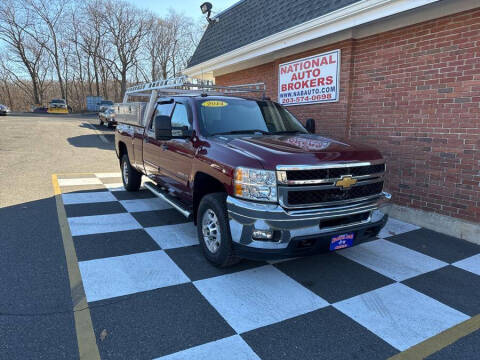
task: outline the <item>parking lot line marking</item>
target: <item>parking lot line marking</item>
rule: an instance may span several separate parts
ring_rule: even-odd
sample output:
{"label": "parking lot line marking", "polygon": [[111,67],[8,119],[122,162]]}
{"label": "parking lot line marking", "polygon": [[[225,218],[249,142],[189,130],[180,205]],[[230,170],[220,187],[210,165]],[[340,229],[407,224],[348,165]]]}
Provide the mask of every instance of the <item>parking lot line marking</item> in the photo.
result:
{"label": "parking lot line marking", "polygon": [[119,178],[121,177],[121,173],[119,172],[114,172],[110,173],[95,173],[94,175],[99,178]]}
{"label": "parking lot line marking", "polygon": [[105,136],[98,131],[91,123],[87,121],[86,123],[88,124],[90,128],[92,128],[95,132],[100,138],[103,142],[108,144],[110,143]]}
{"label": "parking lot line marking", "polygon": [[64,205],[62,200],[61,191],[58,181],[57,174],[52,174],[52,181],[56,203],[58,217],[63,243],[65,253],[71,293],[74,315],[74,320],[80,359],[96,359],[100,360],[100,356],[96,341],[95,334],[93,328],[91,317],[81,277],[76,253],[71,233],[70,232]]}
{"label": "parking lot line marking", "polygon": [[59,186],[71,186],[90,185],[102,185],[102,184],[101,180],[95,177],[91,177],[93,178],[83,178],[63,179],[57,179]]}
{"label": "parking lot line marking", "polygon": [[480,314],[477,315],[442,332],[408,349],[389,358],[389,360],[406,360],[423,359],[439,351],[466,336],[480,329]]}
{"label": "parking lot line marking", "polygon": [[54,195],[57,196],[61,195],[61,190],[58,182],[58,178],[56,174],[53,174],[52,177],[52,182],[54,190]]}
{"label": "parking lot line marking", "polygon": [[87,175],[91,175],[92,178],[95,177],[95,174],[90,172],[91,173],[85,173],[79,172],[81,173],[57,173],[55,174],[57,178],[63,176],[69,176],[74,175],[78,176]]}

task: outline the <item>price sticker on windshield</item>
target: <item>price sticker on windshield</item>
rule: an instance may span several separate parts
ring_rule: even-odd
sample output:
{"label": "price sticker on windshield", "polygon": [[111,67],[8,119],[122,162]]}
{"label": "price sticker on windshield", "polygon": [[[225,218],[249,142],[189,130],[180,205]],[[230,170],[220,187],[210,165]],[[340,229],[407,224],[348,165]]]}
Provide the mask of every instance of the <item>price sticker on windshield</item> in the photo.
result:
{"label": "price sticker on windshield", "polygon": [[210,100],[202,103],[202,106],[207,107],[224,107],[228,105],[228,103],[223,101],[220,101]]}

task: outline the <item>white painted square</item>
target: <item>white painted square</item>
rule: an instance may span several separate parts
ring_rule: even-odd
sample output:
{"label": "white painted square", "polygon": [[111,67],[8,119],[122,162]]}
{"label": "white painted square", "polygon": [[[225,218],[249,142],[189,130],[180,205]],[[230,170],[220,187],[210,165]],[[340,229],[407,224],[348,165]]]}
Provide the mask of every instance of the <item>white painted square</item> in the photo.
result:
{"label": "white painted square", "polygon": [[101,180],[97,178],[74,178],[72,179],[58,179],[58,182],[59,186],[72,186],[91,185],[102,184]]}
{"label": "white painted square", "polygon": [[95,173],[95,176],[99,178],[114,178],[116,177],[121,178],[121,173],[119,172],[113,172],[111,173]]}
{"label": "white painted square", "polygon": [[72,193],[62,194],[63,203],[66,205],[77,204],[94,203],[105,202],[118,201],[109,191],[96,191],[94,192],[90,192]]}
{"label": "white painted square", "polygon": [[452,264],[453,265],[464,270],[468,271],[480,276],[480,254],[476,254],[478,255],[475,255]]}
{"label": "white painted square", "polygon": [[171,206],[167,203],[161,199],[157,198],[148,198],[146,199],[124,200],[120,201],[123,207],[129,212],[136,212],[147,211],[162,210],[171,208]]}
{"label": "white painted square", "polygon": [[420,229],[420,227],[415,225],[398,220],[390,217],[387,222],[384,228],[382,229],[378,235],[379,238],[385,238],[396,235],[411,231]]}
{"label": "white painted square", "polygon": [[155,227],[145,228],[145,230],[162,249],[169,249],[182,247],[195,245],[199,244],[197,234],[197,229],[192,222],[180,224],[159,226]]}
{"label": "white painted square", "polygon": [[68,219],[69,224],[72,236],[86,235],[100,233],[104,233],[137,229],[141,229],[142,227],[130,213],[120,213],[118,214],[114,214],[90,216],[74,217]]}
{"label": "white painted square", "polygon": [[147,252],[115,257],[78,262],[87,299],[90,302],[164,287],[189,282],[189,278],[182,271],[170,258],[163,250]]}
{"label": "white painted square", "polygon": [[188,359],[195,360],[261,360],[260,359],[244,340],[238,335],[229,337],[190,348],[185,350],[156,359],[157,360],[186,360]]}
{"label": "white painted square", "polygon": [[194,284],[204,296],[224,318],[237,333],[241,333],[278,322],[319,309],[328,305],[328,302],[304,287],[271,265],[207,279],[194,282]]}
{"label": "white painted square", "polygon": [[401,281],[428,272],[435,270],[448,265],[444,262],[391,242],[383,239],[379,239],[339,251],[338,254],[363,265],[396,281]]}
{"label": "white painted square", "polygon": [[399,350],[402,351],[423,341],[469,318],[470,317],[400,283],[395,283],[334,304],[333,306]]}
{"label": "white painted square", "polygon": [[125,189],[123,183],[119,182],[121,183],[116,183],[104,184],[105,187],[110,191],[125,191]]}

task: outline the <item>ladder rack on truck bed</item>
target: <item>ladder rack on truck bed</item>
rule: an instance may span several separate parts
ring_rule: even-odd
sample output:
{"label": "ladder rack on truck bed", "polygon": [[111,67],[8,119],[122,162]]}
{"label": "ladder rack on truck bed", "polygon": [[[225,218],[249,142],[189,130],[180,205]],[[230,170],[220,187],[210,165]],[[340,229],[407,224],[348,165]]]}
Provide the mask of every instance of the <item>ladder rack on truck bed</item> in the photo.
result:
{"label": "ladder rack on truck bed", "polygon": [[[183,76],[180,77],[172,78],[133,86],[127,89],[124,95],[123,103],[115,105],[116,111],[116,121],[122,123],[144,126],[147,120],[152,115],[155,104],[159,96],[178,95],[200,95],[204,96],[225,95],[232,95],[246,93],[260,93],[265,100],[266,87],[264,83],[244,84],[232,86],[225,86],[215,85],[213,81],[190,78]],[[149,102],[129,102],[129,97],[149,97]]]}

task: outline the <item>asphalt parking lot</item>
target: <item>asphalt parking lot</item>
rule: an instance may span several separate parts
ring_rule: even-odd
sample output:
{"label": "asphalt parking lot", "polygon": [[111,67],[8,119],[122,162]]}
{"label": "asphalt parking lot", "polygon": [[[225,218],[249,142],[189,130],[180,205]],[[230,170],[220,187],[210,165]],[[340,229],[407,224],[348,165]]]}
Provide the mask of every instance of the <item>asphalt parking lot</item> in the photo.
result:
{"label": "asphalt parking lot", "polygon": [[0,219],[1,233],[0,266],[4,269],[0,289],[0,358],[78,358],[80,354],[110,359],[382,359],[390,358],[477,359],[480,344],[480,246],[392,219],[375,240],[342,251],[285,261],[267,262],[244,261],[228,269],[216,269],[204,259],[197,241],[195,227],[168,205],[144,189],[137,193],[126,192],[123,188],[114,151],[112,130],[97,126],[95,117],[35,117],[14,116],[0,119],[4,133],[0,145]]}

